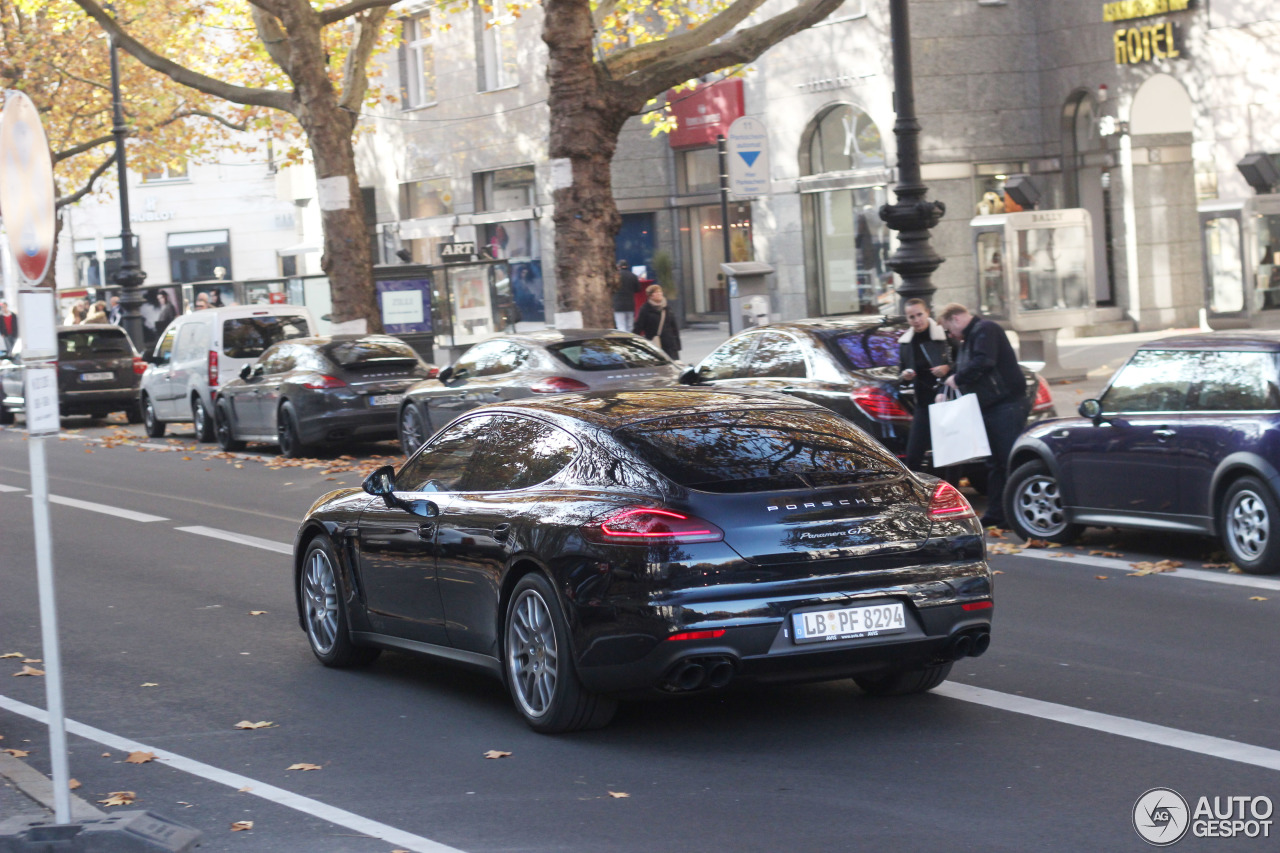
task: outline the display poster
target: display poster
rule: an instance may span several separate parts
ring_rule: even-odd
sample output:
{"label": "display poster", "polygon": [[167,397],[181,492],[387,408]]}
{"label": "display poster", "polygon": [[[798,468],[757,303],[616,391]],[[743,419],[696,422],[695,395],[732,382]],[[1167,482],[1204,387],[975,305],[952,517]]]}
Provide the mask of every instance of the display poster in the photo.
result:
{"label": "display poster", "polygon": [[384,331],[389,334],[432,333],[433,328],[430,301],[432,284],[430,278],[419,279],[380,281],[374,282],[378,293]]}
{"label": "display poster", "polygon": [[487,267],[482,266],[448,269],[453,316],[453,346],[460,346],[475,343],[493,334],[493,311],[488,280]]}

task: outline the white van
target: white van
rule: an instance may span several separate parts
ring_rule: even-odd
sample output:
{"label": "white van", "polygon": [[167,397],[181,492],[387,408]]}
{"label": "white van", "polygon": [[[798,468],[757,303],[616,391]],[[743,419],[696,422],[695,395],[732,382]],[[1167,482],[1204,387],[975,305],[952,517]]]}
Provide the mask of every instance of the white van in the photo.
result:
{"label": "white van", "polygon": [[294,305],[255,305],[212,308],[178,316],[168,325],[146,358],[149,365],[141,380],[140,401],[147,436],[162,437],[168,422],[194,422],[197,440],[210,443],[215,437],[213,418],[215,396],[221,384],[236,378],[242,366],[256,360],[269,346],[282,340],[312,336],[318,333],[317,323],[307,308]]}

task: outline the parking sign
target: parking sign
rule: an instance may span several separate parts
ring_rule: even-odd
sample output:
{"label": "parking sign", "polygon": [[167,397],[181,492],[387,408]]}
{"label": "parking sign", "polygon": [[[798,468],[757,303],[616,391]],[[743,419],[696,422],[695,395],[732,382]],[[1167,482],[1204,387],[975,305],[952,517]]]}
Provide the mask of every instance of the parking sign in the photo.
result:
{"label": "parking sign", "polygon": [[733,122],[726,137],[729,165],[730,192],[739,197],[748,197],[766,195],[770,192],[770,174],[767,131],[763,122],[757,118],[742,116]]}

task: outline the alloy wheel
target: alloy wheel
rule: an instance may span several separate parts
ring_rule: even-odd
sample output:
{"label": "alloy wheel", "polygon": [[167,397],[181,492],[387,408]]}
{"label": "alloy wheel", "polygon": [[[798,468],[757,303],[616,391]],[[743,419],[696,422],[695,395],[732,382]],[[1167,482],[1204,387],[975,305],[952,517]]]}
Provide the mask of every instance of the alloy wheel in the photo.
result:
{"label": "alloy wheel", "polygon": [[323,549],[317,547],[311,553],[304,571],[302,592],[307,633],[316,651],[323,655],[332,651],[337,639],[338,623],[338,594],[332,563]]}
{"label": "alloy wheel", "polygon": [[154,430],[156,424],[157,418],[151,398],[146,395],[143,410],[144,424],[148,431]]}
{"label": "alloy wheel", "polygon": [[547,603],[535,589],[525,589],[513,604],[513,614],[506,642],[508,667],[515,695],[526,714],[535,718],[546,714],[552,706],[559,669],[558,645],[553,622]]}
{"label": "alloy wheel", "polygon": [[1253,491],[1246,489],[1237,493],[1233,498],[1226,514],[1227,526],[1227,537],[1239,556],[1250,562],[1260,558],[1268,545],[1270,523],[1267,507],[1262,498]]}
{"label": "alloy wheel", "polygon": [[1013,508],[1023,526],[1027,531],[1040,536],[1054,536],[1062,532],[1067,526],[1067,519],[1063,510],[1059,485],[1055,478],[1045,475],[1037,475],[1028,478],[1022,482],[1016,494]]}
{"label": "alloy wheel", "polygon": [[425,430],[422,423],[421,416],[411,402],[405,408],[401,418],[402,449],[407,456],[415,452],[425,443]]}

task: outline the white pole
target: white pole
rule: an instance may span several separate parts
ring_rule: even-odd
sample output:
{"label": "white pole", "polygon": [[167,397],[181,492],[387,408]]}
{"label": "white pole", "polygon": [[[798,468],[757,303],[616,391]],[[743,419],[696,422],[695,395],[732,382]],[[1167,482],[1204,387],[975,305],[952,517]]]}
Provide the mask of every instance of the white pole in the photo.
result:
{"label": "white pole", "polygon": [[45,437],[33,435],[28,440],[32,485],[36,558],[48,718],[56,823],[69,824],[71,820],[70,783],[61,672],[61,666],[49,512],[47,467],[45,453]]}
{"label": "white pole", "polygon": [[1123,186],[1123,219],[1125,231],[1125,247],[1128,302],[1128,311],[1135,324],[1135,328],[1140,328],[1140,285],[1138,263],[1137,223],[1132,142],[1130,135],[1126,129],[1120,137],[1120,161]]}

